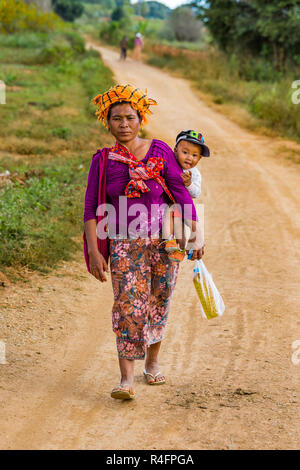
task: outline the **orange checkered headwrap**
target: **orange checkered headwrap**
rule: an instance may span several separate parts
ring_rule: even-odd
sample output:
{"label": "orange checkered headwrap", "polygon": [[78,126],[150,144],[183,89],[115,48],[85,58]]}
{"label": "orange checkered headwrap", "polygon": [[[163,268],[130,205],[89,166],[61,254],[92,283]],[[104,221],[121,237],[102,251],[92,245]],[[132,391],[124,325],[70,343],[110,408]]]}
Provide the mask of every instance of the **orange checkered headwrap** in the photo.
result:
{"label": "orange checkered headwrap", "polygon": [[107,122],[107,118],[109,110],[112,104],[119,102],[129,102],[133,109],[139,112],[142,120],[142,125],[147,123],[147,119],[146,114],[153,114],[149,109],[150,105],[157,105],[157,102],[147,96],[147,90],[144,92],[140,89],[127,84],[128,85],[117,85],[109,89],[108,91],[98,95],[93,98],[92,102],[98,106],[98,111],[95,113],[105,126],[108,127]]}

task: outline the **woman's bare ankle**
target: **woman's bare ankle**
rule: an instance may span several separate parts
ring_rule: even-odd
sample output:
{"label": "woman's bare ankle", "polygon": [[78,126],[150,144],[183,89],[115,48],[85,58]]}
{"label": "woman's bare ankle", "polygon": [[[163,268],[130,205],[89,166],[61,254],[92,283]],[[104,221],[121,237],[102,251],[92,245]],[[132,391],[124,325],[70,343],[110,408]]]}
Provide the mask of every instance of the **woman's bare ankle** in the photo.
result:
{"label": "woman's bare ankle", "polygon": [[133,386],[134,384],[134,376],[128,375],[124,375],[122,376],[121,377],[121,381],[120,385],[122,386],[126,384],[130,386]]}
{"label": "woman's bare ankle", "polygon": [[145,364],[145,368],[146,372],[155,373],[159,370],[158,361],[159,360],[147,360],[146,358]]}

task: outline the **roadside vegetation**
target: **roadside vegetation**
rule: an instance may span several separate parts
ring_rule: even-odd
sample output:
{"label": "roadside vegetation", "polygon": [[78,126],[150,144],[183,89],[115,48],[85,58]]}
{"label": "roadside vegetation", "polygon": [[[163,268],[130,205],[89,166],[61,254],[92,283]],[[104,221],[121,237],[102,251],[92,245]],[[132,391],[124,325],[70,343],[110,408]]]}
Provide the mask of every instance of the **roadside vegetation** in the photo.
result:
{"label": "roadside vegetation", "polygon": [[297,0],[282,0],[278,2],[261,1],[213,0],[205,2],[195,1],[188,5],[167,11],[164,6],[158,2],[140,2],[134,5],[122,0],[93,0],[93,4],[84,2],[86,14],[76,21],[77,26],[105,43],[118,47],[121,39],[125,34],[129,39],[129,49],[133,48],[134,35],[139,31],[144,37],[144,58],[150,64],[173,72],[191,80],[209,101],[219,106],[220,111],[228,112],[228,107],[232,105],[241,109],[241,113],[237,113],[240,123],[252,129],[297,140],[300,140],[300,108],[291,100],[295,90],[291,85],[300,78],[300,12]]}
{"label": "roadside vegetation", "polygon": [[296,72],[282,73],[276,72],[270,64],[266,64],[261,60],[243,60],[234,54],[229,56],[220,51],[210,48],[203,51],[183,50],[170,45],[152,42],[146,45],[146,59],[148,63],[161,69],[165,68],[170,71],[192,80],[199,90],[211,96],[211,101],[221,107],[226,104],[239,105],[249,113],[249,119],[244,115],[241,124],[253,130],[259,130],[263,127],[263,132],[268,132],[300,141],[300,108],[292,100],[292,95],[295,91],[292,84],[300,74]]}
{"label": "roadside vegetation", "polygon": [[[148,63],[160,68],[164,67],[192,80],[198,89],[211,95],[212,102],[219,105],[228,104],[238,105],[249,113],[249,118],[244,118],[242,124],[253,129],[266,131],[300,141],[300,109],[291,97],[296,92],[292,85],[300,76],[300,16],[299,3],[295,0],[290,1],[270,2],[266,0],[258,1],[214,0],[203,2],[195,0],[192,5],[193,10],[202,22],[203,34],[203,44],[198,48],[179,48],[171,43],[162,45],[160,41],[148,41],[146,50]],[[176,27],[178,31],[179,22]]]}
{"label": "roadside vegetation", "polygon": [[46,271],[59,261],[69,259],[76,248],[81,245],[82,220],[87,172],[93,153],[108,142],[107,132],[97,122],[94,106],[90,102],[92,97],[112,85],[112,72],[104,66],[98,53],[94,51],[85,51],[83,38],[68,25],[60,31],[22,31],[0,35],[0,79],[6,84],[6,104],[0,104],[0,244],[0,270],[11,276],[24,269]]}
{"label": "roadside vegetation", "polygon": [[246,111],[253,128],[267,127],[270,132],[297,140],[300,135],[299,105],[292,104],[292,83],[300,77],[299,36],[299,9],[296,1],[269,2],[222,0],[208,1],[204,10],[200,1],[192,6],[171,10],[158,2],[140,2],[136,6],[122,0],[56,0],[52,2],[55,12],[44,13],[32,4],[27,5],[21,0],[3,0],[0,4],[0,79],[6,86],[6,104],[0,104],[0,270],[9,274],[26,268],[47,271],[63,259],[69,259],[77,246],[81,245],[82,217],[86,177],[92,154],[100,147],[110,142],[107,132],[97,122],[91,98],[111,85],[113,81],[111,71],[104,66],[98,53],[94,51],[85,51],[82,33],[86,33],[106,43],[119,47],[120,40],[126,33],[131,48],[136,31],[144,37],[144,57],[150,63],[160,68],[164,67],[193,81],[196,87],[210,96],[216,106],[235,105]]}

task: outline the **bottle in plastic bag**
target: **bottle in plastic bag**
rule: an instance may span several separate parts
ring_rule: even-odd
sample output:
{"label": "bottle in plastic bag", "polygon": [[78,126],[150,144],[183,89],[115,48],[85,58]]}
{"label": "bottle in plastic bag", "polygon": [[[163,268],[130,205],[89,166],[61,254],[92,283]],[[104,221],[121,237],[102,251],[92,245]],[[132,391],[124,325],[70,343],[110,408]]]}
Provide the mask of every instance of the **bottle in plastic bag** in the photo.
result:
{"label": "bottle in plastic bag", "polygon": [[196,260],[194,269],[193,282],[198,296],[200,301],[201,309],[201,314],[203,318],[208,319],[215,318],[223,315],[225,310],[225,306],[223,300],[214,283],[211,274],[207,270],[202,260]]}

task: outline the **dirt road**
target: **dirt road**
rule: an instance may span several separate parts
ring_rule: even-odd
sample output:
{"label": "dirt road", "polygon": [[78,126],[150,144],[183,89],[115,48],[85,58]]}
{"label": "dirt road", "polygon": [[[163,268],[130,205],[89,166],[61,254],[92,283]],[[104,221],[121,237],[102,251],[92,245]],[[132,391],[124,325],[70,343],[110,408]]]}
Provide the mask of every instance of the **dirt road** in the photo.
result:
{"label": "dirt road", "polygon": [[292,362],[292,342],[300,340],[299,295],[299,168],[277,156],[282,141],[252,134],[201,102],[186,81],[172,77],[162,71],[129,60],[124,63],[119,62],[117,53],[100,47],[104,60],[114,70],[117,81],[148,88],[148,94],[159,102],[147,129],[149,135],[162,139],[172,145],[177,131],[190,128],[202,131],[213,155],[199,164],[203,179],[203,193],[201,200],[205,205],[206,264],[224,298],[227,310],[221,319],[205,321],[200,318],[197,299],[191,280],[192,264],[186,260],[182,265],[172,304],[166,338],[162,347],[161,368],[167,377],[166,386],[151,388],[142,379],[143,362],[136,362],[136,399],[128,403],[110,399],[110,390],[120,379],[110,316],[113,295],[110,282],[102,285],[87,275],[81,254],[75,262],[62,265],[59,271],[46,278],[35,274],[26,285],[9,286],[1,291],[1,340],[6,342],[8,364],[0,366],[1,415],[0,420],[0,448],[8,449],[295,449],[300,447],[300,423],[299,402],[300,365]]}

